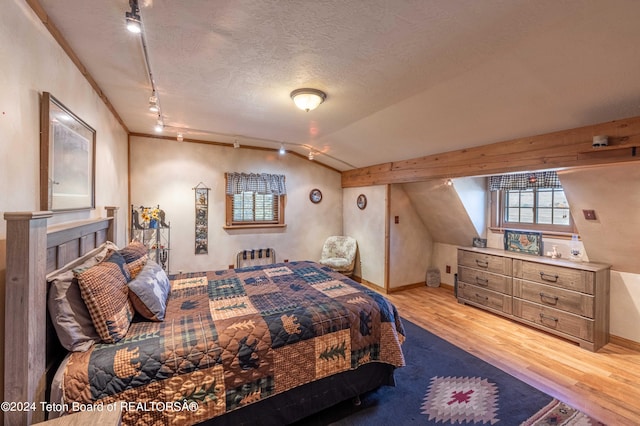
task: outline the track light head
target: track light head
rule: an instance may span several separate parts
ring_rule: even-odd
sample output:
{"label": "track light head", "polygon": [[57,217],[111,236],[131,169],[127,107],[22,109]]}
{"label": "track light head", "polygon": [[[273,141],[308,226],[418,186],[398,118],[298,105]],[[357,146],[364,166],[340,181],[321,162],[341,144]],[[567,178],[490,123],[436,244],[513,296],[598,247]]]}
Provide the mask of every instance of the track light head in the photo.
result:
{"label": "track light head", "polygon": [[160,109],[159,108],[157,96],[153,95],[149,97],[149,111],[157,113]]}
{"label": "track light head", "polygon": [[314,155],[313,151],[309,151],[308,158],[310,160],[314,160]]}
{"label": "track light head", "polygon": [[282,155],[284,155],[286,152],[284,145],[284,143],[281,143],[279,150],[279,154]]}
{"label": "track light head", "polygon": [[155,127],[156,128],[154,128],[157,133],[161,133],[162,132],[164,128],[164,124],[162,118],[159,117],[157,120]]}
{"label": "track light head", "polygon": [[141,19],[139,13],[139,9],[137,0],[130,0],[131,11],[125,13],[126,26],[128,30],[133,33],[138,34],[142,32],[142,24]]}

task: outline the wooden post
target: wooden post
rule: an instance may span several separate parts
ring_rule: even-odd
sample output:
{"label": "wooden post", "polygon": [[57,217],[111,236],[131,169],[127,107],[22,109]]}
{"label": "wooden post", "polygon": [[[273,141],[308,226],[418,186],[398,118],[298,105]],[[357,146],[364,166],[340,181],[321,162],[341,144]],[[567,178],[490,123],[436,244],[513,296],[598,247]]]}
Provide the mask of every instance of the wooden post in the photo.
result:
{"label": "wooden post", "polygon": [[108,229],[107,234],[107,240],[117,244],[115,240],[117,237],[116,233],[117,227],[117,212],[120,207],[110,206],[106,206],[105,208],[107,212],[107,217],[113,218],[111,225]]}
{"label": "wooden post", "polygon": [[5,325],[5,376],[4,380],[5,402],[31,405],[27,409],[4,412],[4,425],[25,425],[43,421],[45,417],[40,403],[45,401],[46,377],[45,327],[46,321],[46,266],[47,232],[47,219],[54,215],[49,210],[38,212],[8,212],[3,215],[7,223],[7,242],[6,253],[7,259],[6,282],[5,318],[10,319]]}

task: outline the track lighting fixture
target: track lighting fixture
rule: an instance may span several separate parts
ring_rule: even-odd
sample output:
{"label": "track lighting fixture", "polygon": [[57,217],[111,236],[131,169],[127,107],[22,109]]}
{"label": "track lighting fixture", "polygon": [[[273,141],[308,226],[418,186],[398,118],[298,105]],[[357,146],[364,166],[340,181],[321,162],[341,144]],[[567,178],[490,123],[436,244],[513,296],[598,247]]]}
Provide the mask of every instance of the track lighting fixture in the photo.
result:
{"label": "track lighting fixture", "polygon": [[284,143],[281,143],[279,150],[279,154],[282,155],[284,155],[286,152],[284,145]]}
{"label": "track lighting fixture", "polygon": [[158,118],[155,126],[155,130],[157,133],[161,133],[163,131],[164,125],[163,121],[159,116]]}
{"label": "track lighting fixture", "polygon": [[142,24],[141,19],[139,13],[138,0],[130,0],[129,3],[131,8],[131,12],[126,12],[125,15],[126,24],[128,31],[133,33],[138,34],[142,32]]}
{"label": "track lighting fixture", "polygon": [[313,151],[309,151],[308,158],[310,160],[314,160],[314,156]]}
{"label": "track lighting fixture", "polygon": [[160,109],[158,103],[158,99],[155,93],[155,91],[149,99],[149,111],[154,112],[156,113],[160,111]]}
{"label": "track lighting fixture", "polygon": [[177,141],[181,141],[179,142],[183,141],[184,138],[182,133],[178,133],[177,136]]}
{"label": "track lighting fixture", "polygon": [[235,139],[233,146],[236,149],[238,149],[240,146],[239,142],[236,140]]}

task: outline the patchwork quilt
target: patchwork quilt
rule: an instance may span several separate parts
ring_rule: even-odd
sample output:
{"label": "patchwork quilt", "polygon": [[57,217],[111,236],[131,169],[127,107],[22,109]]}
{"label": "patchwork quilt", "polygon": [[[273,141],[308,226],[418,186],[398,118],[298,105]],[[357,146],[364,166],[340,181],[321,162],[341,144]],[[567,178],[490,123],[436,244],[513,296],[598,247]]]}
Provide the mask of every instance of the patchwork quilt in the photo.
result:
{"label": "patchwork quilt", "polygon": [[328,268],[313,262],[304,261],[225,270],[173,275],[164,322],[134,321],[125,338],[115,344],[95,344],[88,352],[72,352],[65,371],[63,386],[66,405],[70,411],[91,407],[98,409],[111,409],[116,405],[123,410],[123,424],[194,424],[315,380],[373,362],[387,363],[397,367],[405,365],[401,345],[404,340],[404,329],[395,307],[383,296]]}

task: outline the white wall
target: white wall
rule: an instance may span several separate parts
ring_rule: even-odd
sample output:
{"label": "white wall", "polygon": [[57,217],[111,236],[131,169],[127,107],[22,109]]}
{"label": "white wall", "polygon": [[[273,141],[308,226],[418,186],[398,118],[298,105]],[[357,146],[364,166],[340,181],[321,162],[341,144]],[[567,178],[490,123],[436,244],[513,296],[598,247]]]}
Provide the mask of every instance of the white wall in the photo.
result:
{"label": "white wall", "polygon": [[[160,206],[166,213],[166,219],[171,225],[170,272],[224,269],[235,263],[237,251],[258,248],[275,248],[277,261],[290,260],[319,260],[324,240],[331,235],[340,235],[342,231],[342,201],[341,174],[300,157],[289,154],[281,156],[275,151],[256,150],[155,138],[131,137],[130,149],[131,202],[135,206]],[[282,174],[286,176],[285,228],[225,230],[225,199],[224,172],[245,172]],[[194,187],[201,182],[211,188],[209,196],[209,254],[194,255],[195,222]],[[314,205],[309,199],[309,192],[316,187],[323,193],[322,201]]]}
{"label": "white wall", "polygon": [[[40,97],[42,92],[46,91],[51,93],[68,108],[96,130],[96,210],[56,215],[50,222],[61,222],[83,218],[105,216],[104,206],[120,206],[118,217],[119,224],[125,224],[127,216],[127,134],[76,67],[62,50],[27,4],[21,0],[6,0],[2,2],[0,16],[0,117],[0,218],[5,212],[39,210],[39,193]],[[6,222],[0,219],[0,340],[4,342],[4,305],[6,260]],[[118,232],[117,244],[126,243],[123,225]],[[4,371],[3,366],[4,346],[0,351],[0,371]]]}
{"label": "white wall", "polygon": [[[386,243],[385,224],[387,220],[387,185],[358,188],[344,188],[343,193],[343,213],[344,233],[357,239],[358,245],[358,253],[354,275],[359,277],[368,282],[384,288],[385,284],[385,251]],[[357,197],[363,193],[367,198],[366,209],[360,210],[356,204]]]}

